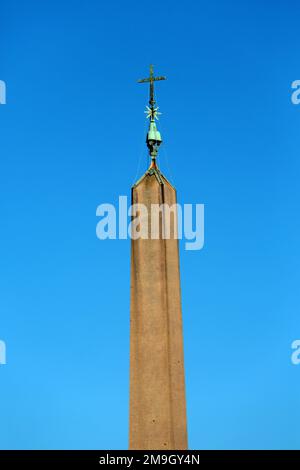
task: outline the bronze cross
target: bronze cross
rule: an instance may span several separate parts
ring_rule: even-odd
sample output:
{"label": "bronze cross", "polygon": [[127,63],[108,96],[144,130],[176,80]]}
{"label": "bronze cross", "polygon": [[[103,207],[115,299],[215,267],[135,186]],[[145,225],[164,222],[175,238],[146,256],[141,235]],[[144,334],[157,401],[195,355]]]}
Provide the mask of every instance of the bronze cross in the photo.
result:
{"label": "bronze cross", "polygon": [[155,81],[166,80],[166,77],[162,76],[156,77],[154,77],[153,69],[153,65],[150,65],[150,76],[147,78],[143,78],[145,79],[138,80],[138,83],[150,83],[150,96],[149,103],[152,110],[153,108],[155,103],[154,94],[154,83]]}

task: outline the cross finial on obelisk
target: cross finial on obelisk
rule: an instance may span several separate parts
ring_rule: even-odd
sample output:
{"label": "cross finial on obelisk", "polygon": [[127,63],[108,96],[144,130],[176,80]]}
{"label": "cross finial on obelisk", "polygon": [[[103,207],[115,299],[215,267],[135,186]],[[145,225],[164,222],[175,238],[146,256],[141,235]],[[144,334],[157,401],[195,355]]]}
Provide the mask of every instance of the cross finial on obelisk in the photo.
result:
{"label": "cross finial on obelisk", "polygon": [[150,123],[146,141],[152,161],[151,164],[155,166],[156,157],[158,152],[158,148],[162,141],[161,136],[159,132],[156,127],[155,120],[156,119],[158,120],[161,113],[158,111],[159,107],[155,107],[154,86],[154,82],[157,81],[166,80],[166,76],[162,76],[154,77],[153,66],[151,63],[150,68],[150,73],[149,77],[139,80],[138,79],[138,83],[150,83],[149,107],[147,105],[145,113],[147,114],[147,118],[150,118]]}

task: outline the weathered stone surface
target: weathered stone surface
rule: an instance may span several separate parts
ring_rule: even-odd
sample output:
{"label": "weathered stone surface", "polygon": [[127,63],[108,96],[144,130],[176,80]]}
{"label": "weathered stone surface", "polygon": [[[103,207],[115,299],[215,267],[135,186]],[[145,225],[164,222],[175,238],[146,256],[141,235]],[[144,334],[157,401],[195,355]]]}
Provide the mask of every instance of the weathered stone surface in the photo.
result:
{"label": "weathered stone surface", "polygon": [[[159,240],[143,239],[132,240],[131,251],[131,309],[130,338],[130,430],[129,445],[130,449],[187,449],[187,436],[185,394],[183,352],[181,304],[178,247],[178,239],[163,240],[161,236]],[[151,203],[166,203],[171,205],[176,203],[176,190],[164,179],[164,184],[160,184],[154,175],[148,175],[132,190],[132,203],[142,203],[147,205],[149,214]],[[174,228],[171,224],[171,235]],[[149,235],[151,228],[149,223]]]}

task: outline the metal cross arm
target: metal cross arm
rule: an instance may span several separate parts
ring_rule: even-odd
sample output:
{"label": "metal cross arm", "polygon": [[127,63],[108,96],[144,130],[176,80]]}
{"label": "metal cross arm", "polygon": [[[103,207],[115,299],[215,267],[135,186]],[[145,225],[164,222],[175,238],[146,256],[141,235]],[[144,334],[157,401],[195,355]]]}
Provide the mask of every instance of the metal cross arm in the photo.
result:
{"label": "metal cross arm", "polygon": [[158,76],[160,77],[150,77],[143,79],[138,80],[138,83],[143,83],[157,81],[162,80],[166,80],[166,77],[162,76]]}

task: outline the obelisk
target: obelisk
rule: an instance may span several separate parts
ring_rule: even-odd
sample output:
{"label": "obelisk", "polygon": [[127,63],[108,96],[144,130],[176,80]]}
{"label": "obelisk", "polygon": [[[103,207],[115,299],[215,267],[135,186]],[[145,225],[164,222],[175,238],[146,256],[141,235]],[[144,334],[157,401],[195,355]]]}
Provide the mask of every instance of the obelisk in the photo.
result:
{"label": "obelisk", "polygon": [[[150,100],[146,112],[150,122],[146,141],[151,159],[149,170],[132,186],[132,204],[143,204],[148,210],[147,220],[141,218],[140,225],[147,224],[140,228],[144,235],[131,241],[131,309],[130,332],[130,411],[129,448],[146,450],[157,449],[187,449],[187,435],[182,324],[178,243],[177,232],[176,191],[159,169],[157,163],[158,148],[162,141],[155,121],[160,113],[155,105],[154,92],[154,81],[166,79],[163,77],[154,77],[151,65],[149,78],[141,80],[150,84]],[[159,234],[153,237],[153,216],[151,219],[151,208],[153,204],[162,205],[159,214]]]}

